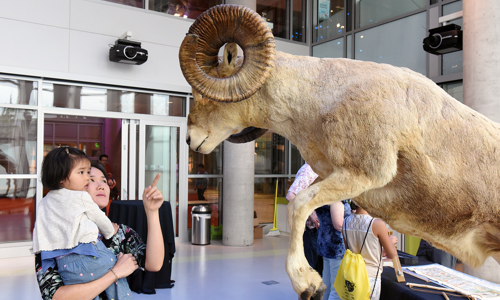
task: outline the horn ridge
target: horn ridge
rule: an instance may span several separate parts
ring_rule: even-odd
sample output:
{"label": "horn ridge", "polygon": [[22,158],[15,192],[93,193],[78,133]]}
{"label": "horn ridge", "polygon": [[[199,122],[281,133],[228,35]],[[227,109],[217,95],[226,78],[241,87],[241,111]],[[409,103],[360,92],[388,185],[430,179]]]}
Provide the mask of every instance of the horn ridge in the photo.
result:
{"label": "horn ridge", "polygon": [[[252,96],[265,82],[274,67],[275,47],[274,37],[266,22],[255,12],[248,8],[235,5],[218,5],[204,12],[191,26],[180,48],[179,57],[183,74],[190,85],[202,95],[215,101],[232,102],[240,101]],[[228,42],[235,42],[243,49],[244,59],[241,69],[235,74],[227,78],[219,78],[210,76],[205,73],[218,65],[218,49]]]}

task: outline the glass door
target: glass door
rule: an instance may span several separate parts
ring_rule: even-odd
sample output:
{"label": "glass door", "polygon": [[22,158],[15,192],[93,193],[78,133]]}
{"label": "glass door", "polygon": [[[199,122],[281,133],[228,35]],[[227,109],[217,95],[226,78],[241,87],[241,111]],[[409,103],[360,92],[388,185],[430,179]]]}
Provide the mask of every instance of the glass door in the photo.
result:
{"label": "glass door", "polygon": [[142,192],[144,188],[150,185],[157,174],[162,174],[156,187],[163,192],[166,201],[170,202],[172,210],[172,216],[175,235],[184,238],[188,233],[183,231],[179,232],[177,228],[186,228],[182,226],[186,221],[183,213],[179,219],[179,211],[185,211],[182,207],[187,205],[187,201],[178,201],[181,199],[187,199],[186,190],[186,167],[178,167],[187,165],[187,146],[184,140],[186,133],[185,123],[178,123],[156,122],[141,120],[139,126],[139,152],[137,168],[137,174],[139,175],[137,188],[139,199],[142,197]]}

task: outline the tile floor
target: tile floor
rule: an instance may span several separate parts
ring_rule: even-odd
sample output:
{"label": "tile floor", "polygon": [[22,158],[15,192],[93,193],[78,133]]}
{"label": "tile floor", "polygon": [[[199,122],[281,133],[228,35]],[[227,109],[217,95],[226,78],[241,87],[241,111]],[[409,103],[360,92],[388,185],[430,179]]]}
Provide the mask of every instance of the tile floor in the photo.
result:
{"label": "tile floor", "polygon": [[[172,279],[176,281],[173,289],[157,289],[155,295],[133,294],[136,300],[174,299],[179,300],[205,299],[210,300],[228,299],[247,300],[251,299],[268,300],[297,299],[285,270],[285,260],[289,240],[288,236],[281,235],[277,237],[266,237],[255,240],[254,245],[249,247],[233,247],[223,246],[220,241],[212,241],[212,245],[196,246],[186,242],[176,242],[176,254],[173,261]],[[34,261],[32,257],[0,259],[0,299],[10,300],[41,299],[36,280],[33,267]],[[262,283],[271,281],[278,282],[270,285]]]}

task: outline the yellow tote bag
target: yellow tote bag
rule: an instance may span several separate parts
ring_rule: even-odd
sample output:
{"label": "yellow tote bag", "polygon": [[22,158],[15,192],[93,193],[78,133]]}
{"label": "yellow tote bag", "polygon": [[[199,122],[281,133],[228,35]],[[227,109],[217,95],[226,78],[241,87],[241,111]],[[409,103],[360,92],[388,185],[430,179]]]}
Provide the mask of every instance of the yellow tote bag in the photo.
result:
{"label": "yellow tote bag", "polygon": [[334,287],[337,293],[342,300],[364,300],[369,299],[370,291],[370,285],[364,260],[360,254],[353,253],[349,250],[347,250],[342,260],[336,279],[334,283]]}

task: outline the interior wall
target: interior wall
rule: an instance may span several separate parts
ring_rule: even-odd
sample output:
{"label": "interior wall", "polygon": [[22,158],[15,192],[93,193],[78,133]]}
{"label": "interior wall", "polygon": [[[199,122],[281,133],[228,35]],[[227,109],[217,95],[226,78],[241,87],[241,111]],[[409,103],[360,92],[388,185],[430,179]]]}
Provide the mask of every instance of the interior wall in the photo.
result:
{"label": "interior wall", "polygon": [[[0,1],[0,35],[3,41],[0,59],[0,72],[109,84],[183,92],[191,91],[181,72],[178,60],[179,47],[193,20],[176,17],[165,14],[97,0],[18,0],[14,1]],[[108,56],[110,45],[127,31],[132,31],[132,40],[140,41],[149,54],[148,61],[141,66],[110,62]],[[285,41],[277,41],[278,50],[294,54],[309,55],[309,46]]]}

